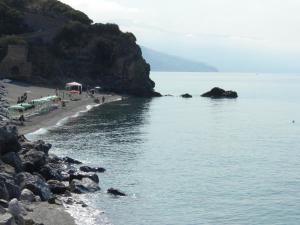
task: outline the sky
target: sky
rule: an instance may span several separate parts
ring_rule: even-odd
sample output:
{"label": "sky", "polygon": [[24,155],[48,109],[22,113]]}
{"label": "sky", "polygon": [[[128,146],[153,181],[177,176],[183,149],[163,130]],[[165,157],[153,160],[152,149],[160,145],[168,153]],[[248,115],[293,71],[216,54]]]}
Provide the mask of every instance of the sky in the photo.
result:
{"label": "sky", "polygon": [[228,72],[279,72],[300,73],[300,64],[298,60],[300,56],[300,0],[187,0],[183,1],[173,0],[61,0],[65,3],[86,13],[94,22],[107,23],[117,23],[123,31],[128,31],[134,33],[140,45],[170,54],[207,63],[216,67],[221,71]]}

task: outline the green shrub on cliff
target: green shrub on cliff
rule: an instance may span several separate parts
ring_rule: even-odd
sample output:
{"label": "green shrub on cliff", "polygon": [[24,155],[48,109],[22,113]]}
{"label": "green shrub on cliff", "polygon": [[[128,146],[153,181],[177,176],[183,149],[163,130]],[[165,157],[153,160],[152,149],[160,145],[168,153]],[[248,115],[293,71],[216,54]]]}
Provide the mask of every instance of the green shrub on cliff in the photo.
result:
{"label": "green shrub on cliff", "polygon": [[92,25],[92,29],[96,34],[100,35],[104,34],[115,35],[120,35],[121,33],[121,32],[118,25],[116,24],[109,23],[105,24],[99,23],[95,23],[97,24]]}
{"label": "green shrub on cliff", "polygon": [[54,39],[54,48],[55,52],[58,56],[65,57],[72,57],[77,54],[79,53],[80,47],[82,47],[86,45],[88,40],[87,35],[88,37],[88,33],[89,27],[79,22],[71,22],[63,27]]}
{"label": "green shrub on cliff", "polygon": [[9,45],[26,45],[26,41],[22,38],[14,35],[10,35],[8,36],[4,36],[0,38],[0,45],[1,47]]}
{"label": "green shrub on cliff", "polygon": [[89,19],[89,17],[85,14],[80,11],[76,10],[75,10],[69,6],[59,1],[55,0],[47,0],[49,1],[45,1],[42,5],[43,11],[46,13],[53,14],[53,16],[60,15],[62,15],[72,20],[80,22],[84,24],[91,24],[93,21]]}
{"label": "green shrub on cliff", "polygon": [[14,34],[19,34],[28,31],[28,27],[23,23],[24,19],[23,14],[19,11],[15,9],[11,8],[2,1],[0,1],[0,36]]}
{"label": "green shrub on cliff", "polygon": [[32,12],[39,13],[44,15],[48,15],[56,18],[63,17],[64,17],[71,20],[80,22],[86,24],[91,24],[93,21],[89,19],[87,15],[80,11],[76,10],[69,6],[59,1],[55,0],[1,0],[3,1],[8,5],[11,7],[22,10],[26,10]]}

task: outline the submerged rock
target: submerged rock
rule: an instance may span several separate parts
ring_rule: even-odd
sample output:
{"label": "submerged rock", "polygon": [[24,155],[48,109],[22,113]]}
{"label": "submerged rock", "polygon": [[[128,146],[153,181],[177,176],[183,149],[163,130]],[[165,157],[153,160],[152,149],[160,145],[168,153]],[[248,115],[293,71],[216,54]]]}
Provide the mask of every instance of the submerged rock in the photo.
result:
{"label": "submerged rock", "polygon": [[65,157],[64,156],[63,161],[70,164],[75,164],[79,165],[83,163],[79,161],[71,158],[69,157]]}
{"label": "submerged rock", "polygon": [[80,167],[80,170],[83,172],[95,172],[102,173],[106,171],[106,169],[101,167],[92,168],[92,167],[87,166],[84,166]]}
{"label": "submerged rock", "polygon": [[233,91],[226,91],[220,88],[216,87],[212,89],[212,90],[201,95],[202,97],[219,98],[237,98],[238,96],[237,92]]}
{"label": "submerged rock", "polygon": [[126,194],[118,190],[118,189],[111,188],[107,190],[107,194],[108,193],[115,196],[126,196]]}
{"label": "submerged rock", "polygon": [[187,93],[180,96],[183,98],[192,98],[192,95],[191,95]]}

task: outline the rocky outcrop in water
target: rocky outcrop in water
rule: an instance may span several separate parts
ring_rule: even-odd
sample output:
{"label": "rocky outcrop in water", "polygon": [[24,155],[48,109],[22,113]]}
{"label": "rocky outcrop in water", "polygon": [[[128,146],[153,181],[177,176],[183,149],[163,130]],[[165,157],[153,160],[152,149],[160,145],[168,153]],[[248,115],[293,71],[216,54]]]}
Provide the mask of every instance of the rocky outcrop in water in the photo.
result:
{"label": "rocky outcrop in water", "polygon": [[80,167],[80,170],[84,172],[95,172],[102,173],[106,171],[105,168],[101,167],[97,167],[93,168],[88,166],[84,166]]}
{"label": "rocky outcrop in water", "polygon": [[186,94],[182,94],[181,97],[184,98],[192,98],[192,95],[191,95],[187,93]]}
{"label": "rocky outcrop in water", "polygon": [[220,88],[216,87],[212,89],[212,90],[201,95],[202,97],[219,98],[237,98],[238,96],[237,92],[233,91],[226,91]]}
{"label": "rocky outcrop in water", "polygon": [[111,188],[110,187],[107,191],[107,193],[108,193],[114,196],[128,196],[126,194],[117,189]]}

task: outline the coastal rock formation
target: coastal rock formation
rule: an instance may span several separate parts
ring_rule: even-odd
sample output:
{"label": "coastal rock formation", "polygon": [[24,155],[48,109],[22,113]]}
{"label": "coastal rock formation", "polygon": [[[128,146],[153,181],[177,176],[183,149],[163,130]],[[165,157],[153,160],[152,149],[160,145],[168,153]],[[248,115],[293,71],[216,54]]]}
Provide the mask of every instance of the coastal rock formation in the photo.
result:
{"label": "coastal rock formation", "polygon": [[69,182],[70,182],[75,179],[77,180],[81,180],[85,178],[87,178],[97,183],[99,183],[99,179],[97,174],[85,174],[75,173],[71,173],[69,177]]}
{"label": "coastal rock formation", "polygon": [[66,185],[59,181],[55,180],[50,180],[47,182],[52,193],[57,194],[64,194],[67,190],[67,189]]}
{"label": "coastal rock formation", "polygon": [[51,191],[50,190],[49,186],[44,179],[40,176],[31,174],[26,172],[23,172],[16,175],[17,184],[19,185],[21,189],[25,189],[25,188],[31,191],[36,195],[40,196],[42,201],[46,201],[54,197]]}
{"label": "coastal rock formation", "polygon": [[[37,224],[30,215],[36,215],[32,210],[32,206],[40,201],[50,203],[55,205],[60,204],[57,198],[61,195],[70,196],[70,192],[78,193],[94,192],[100,190],[99,183],[99,177],[93,173],[82,173],[71,165],[75,162],[79,164],[79,161],[69,158],[60,158],[48,152],[52,146],[41,141],[34,142],[30,142],[23,136],[19,136],[17,130],[8,124],[0,128],[0,133],[8,139],[0,139],[1,152],[0,157],[0,224]],[[104,169],[85,167],[93,171],[101,171]],[[82,207],[86,207],[86,204],[82,203]]]}
{"label": "coastal rock formation", "polygon": [[107,190],[107,194],[108,193],[115,196],[126,196],[126,194],[118,190],[118,189],[111,188]]}
{"label": "coastal rock formation", "polygon": [[3,25],[11,29],[0,29],[0,76],[41,85],[51,85],[57,87],[62,86],[68,81],[76,80],[92,87],[101,86],[104,90],[147,97],[160,96],[154,89],[155,83],[149,78],[150,66],[143,58],[141,48],[137,45],[135,36],[131,33],[123,33],[116,24],[95,24],[83,13],[55,0],[37,0],[33,1],[21,0],[0,0],[0,9],[13,12],[7,15],[7,22]]}
{"label": "coastal rock formation", "polygon": [[23,189],[21,193],[20,200],[23,201],[31,202],[35,201],[35,196],[33,192],[27,189]]}
{"label": "coastal rock formation", "polygon": [[220,88],[216,87],[212,89],[212,90],[201,95],[202,97],[219,98],[237,98],[238,96],[237,92],[233,91],[226,91]]}
{"label": "coastal rock formation", "polygon": [[82,178],[81,180],[73,179],[70,184],[70,189],[72,192],[80,194],[90,192],[95,192],[100,190],[100,188],[96,182],[88,178]]}

